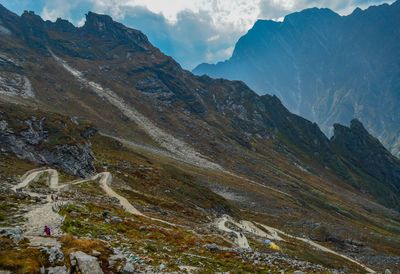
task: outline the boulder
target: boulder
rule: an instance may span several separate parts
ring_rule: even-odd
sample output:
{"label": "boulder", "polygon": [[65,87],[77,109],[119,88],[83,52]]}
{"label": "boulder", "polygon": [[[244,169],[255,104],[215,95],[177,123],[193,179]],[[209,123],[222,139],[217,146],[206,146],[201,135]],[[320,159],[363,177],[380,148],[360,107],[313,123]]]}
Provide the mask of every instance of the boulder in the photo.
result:
{"label": "boulder", "polygon": [[19,227],[1,227],[0,230],[0,236],[3,236],[8,237],[14,241],[14,242],[18,242],[22,240],[23,238],[23,232],[21,228]]}
{"label": "boulder", "polygon": [[112,216],[110,220],[112,224],[113,223],[120,223],[124,221],[120,218],[121,217],[116,216]]}
{"label": "boulder", "polygon": [[51,247],[45,247],[41,250],[45,251],[48,254],[49,258],[48,259],[51,265],[53,265],[64,261],[64,255],[62,251],[59,246],[53,246]]}
{"label": "boulder", "polygon": [[109,266],[113,267],[118,261],[126,260],[125,259],[125,257],[121,254],[113,254],[115,255],[111,255],[108,260]]}
{"label": "boulder", "polygon": [[132,263],[128,262],[124,265],[124,266],[122,270],[122,273],[124,274],[135,273],[135,269]]}
{"label": "boulder", "polygon": [[57,266],[55,267],[51,267],[47,268],[47,273],[50,274],[66,274],[68,273],[67,270],[66,266]]}
{"label": "boulder", "polygon": [[212,251],[218,251],[219,249],[218,244],[217,246],[214,242],[213,244],[206,244],[204,247],[209,250]]}
{"label": "boulder", "polygon": [[96,257],[91,256],[81,251],[77,251],[70,254],[70,256],[71,266],[77,270],[78,272],[78,270],[83,274],[103,274],[103,272]]}

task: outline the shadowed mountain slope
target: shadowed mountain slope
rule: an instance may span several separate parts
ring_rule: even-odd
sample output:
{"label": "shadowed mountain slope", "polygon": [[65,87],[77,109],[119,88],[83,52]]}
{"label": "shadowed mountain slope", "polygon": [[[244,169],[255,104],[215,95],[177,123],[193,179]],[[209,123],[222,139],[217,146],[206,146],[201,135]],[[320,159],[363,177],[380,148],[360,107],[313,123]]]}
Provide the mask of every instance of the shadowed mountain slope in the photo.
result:
{"label": "shadowed mountain slope", "polygon": [[359,119],[373,135],[378,137],[393,154],[398,156],[400,151],[399,79],[400,79],[399,55],[400,33],[397,27],[400,23],[400,0],[390,5],[373,6],[365,10],[357,9],[349,16],[341,16],[328,9],[309,9],[286,16],[283,22],[260,20],[238,41],[231,58],[215,65],[203,64],[194,69],[195,74],[206,74],[210,76],[243,81],[260,94],[276,94],[289,110],[317,123],[329,137],[333,132],[332,124],[337,123],[345,124],[354,118]]}
{"label": "shadowed mountain slope", "polygon": [[[204,219],[212,220],[225,214],[257,221],[265,221],[298,235],[312,235],[317,241],[340,248],[348,255],[353,251],[346,241],[353,238],[365,243],[366,248],[361,248],[355,253],[365,262],[378,253],[388,259],[399,255],[394,247],[398,242],[398,231],[394,228],[398,218],[398,206],[399,192],[393,192],[393,200],[385,201],[383,194],[374,192],[372,187],[377,179],[382,186],[388,183],[379,174],[372,176],[361,162],[353,162],[335,150],[335,146],[321,131],[317,125],[288,111],[276,96],[259,96],[242,82],[195,76],[149,43],[145,35],[114,21],[108,16],[89,13],[85,25],[79,29],[64,20],[49,22],[30,12],[17,16],[0,7],[0,24],[4,30],[0,35],[0,110],[19,109],[28,116],[45,116],[57,113],[72,121],[66,128],[73,126],[73,121],[87,120],[101,132],[92,140],[96,170],[108,167],[118,175],[121,190],[132,202],[137,195],[136,191],[152,193],[142,196],[142,203],[162,207],[172,219],[196,228],[196,216],[187,221],[182,203],[191,205],[193,217],[202,212]],[[165,173],[156,168],[137,171],[129,166],[138,157],[141,165],[156,164],[169,174],[168,180],[163,180]],[[20,161],[8,155],[14,153],[7,145],[6,152],[9,163]],[[18,124],[25,125],[31,118],[17,118]],[[75,174],[55,163],[49,163],[69,174]],[[334,267],[341,264],[333,260],[326,264]],[[169,203],[160,202],[165,195],[170,197]],[[382,263],[373,261],[371,265],[383,268]],[[365,179],[364,188],[360,190],[361,180]],[[294,250],[291,241],[287,250]]]}

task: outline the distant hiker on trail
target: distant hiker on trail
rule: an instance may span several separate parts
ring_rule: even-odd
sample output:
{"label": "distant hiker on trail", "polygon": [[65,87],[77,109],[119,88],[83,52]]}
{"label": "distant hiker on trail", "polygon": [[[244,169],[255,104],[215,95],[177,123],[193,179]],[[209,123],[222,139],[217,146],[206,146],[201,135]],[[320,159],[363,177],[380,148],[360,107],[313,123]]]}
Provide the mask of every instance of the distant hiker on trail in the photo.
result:
{"label": "distant hiker on trail", "polygon": [[46,236],[51,236],[51,228],[49,226],[45,225],[44,230],[44,234],[45,232]]}

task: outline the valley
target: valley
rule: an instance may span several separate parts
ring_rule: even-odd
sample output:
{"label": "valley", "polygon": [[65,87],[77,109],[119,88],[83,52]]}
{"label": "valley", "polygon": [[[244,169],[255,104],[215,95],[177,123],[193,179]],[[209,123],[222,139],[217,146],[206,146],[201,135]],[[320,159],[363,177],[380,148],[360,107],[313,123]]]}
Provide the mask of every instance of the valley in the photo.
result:
{"label": "valley", "polygon": [[[395,157],[355,119],[347,126],[335,124],[333,139],[328,139],[316,124],[288,111],[276,96],[259,96],[242,82],[193,75],[150,43],[143,33],[120,24],[108,16],[88,12],[84,26],[76,27],[62,18],[52,23],[29,11],[17,16],[0,5],[0,19],[7,32],[0,33],[0,270],[12,273],[293,273],[396,273],[400,266],[400,161]],[[51,235],[43,235],[45,225],[52,229]]]}

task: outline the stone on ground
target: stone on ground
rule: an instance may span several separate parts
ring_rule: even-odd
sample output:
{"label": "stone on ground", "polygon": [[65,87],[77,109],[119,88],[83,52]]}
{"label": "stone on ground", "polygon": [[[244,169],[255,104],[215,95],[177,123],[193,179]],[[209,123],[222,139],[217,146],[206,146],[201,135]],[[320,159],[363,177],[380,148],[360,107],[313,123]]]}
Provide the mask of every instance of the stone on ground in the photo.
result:
{"label": "stone on ground", "polygon": [[67,270],[66,266],[57,266],[55,267],[51,267],[47,268],[47,273],[50,274],[67,274]]}
{"label": "stone on ground", "polygon": [[77,251],[70,254],[70,257],[71,265],[81,272],[83,274],[103,274],[103,272],[96,257],[91,256],[81,251]]}

